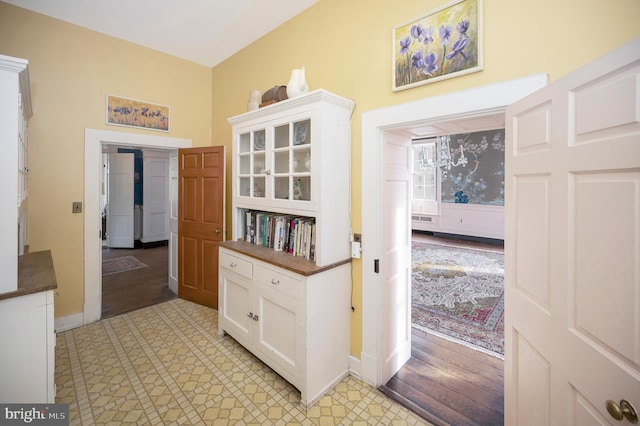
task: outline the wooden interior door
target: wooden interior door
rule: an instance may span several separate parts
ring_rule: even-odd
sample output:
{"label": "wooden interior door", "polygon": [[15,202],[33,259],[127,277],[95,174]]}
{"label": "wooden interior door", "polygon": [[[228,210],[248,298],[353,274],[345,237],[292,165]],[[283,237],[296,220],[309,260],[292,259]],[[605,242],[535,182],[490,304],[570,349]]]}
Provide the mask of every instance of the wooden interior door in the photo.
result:
{"label": "wooden interior door", "polygon": [[197,303],[217,309],[218,305],[218,243],[224,239],[224,197],[225,153],[224,146],[182,149],[178,150],[179,172],[178,198],[179,202],[178,217],[178,296]]}
{"label": "wooden interior door", "polygon": [[506,303],[505,330],[505,425],[597,425],[634,423],[631,406],[640,409],[640,117],[640,38],[507,107],[506,189],[505,291]]}

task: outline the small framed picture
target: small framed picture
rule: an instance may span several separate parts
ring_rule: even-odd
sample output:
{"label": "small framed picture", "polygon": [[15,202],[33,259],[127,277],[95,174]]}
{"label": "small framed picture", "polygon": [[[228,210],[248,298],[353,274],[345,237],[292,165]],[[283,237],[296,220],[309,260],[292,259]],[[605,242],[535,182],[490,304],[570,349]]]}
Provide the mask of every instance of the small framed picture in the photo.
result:
{"label": "small framed picture", "polygon": [[170,110],[169,106],[151,103],[134,99],[125,98],[107,94],[106,99],[106,124],[140,128],[159,131],[170,132]]}

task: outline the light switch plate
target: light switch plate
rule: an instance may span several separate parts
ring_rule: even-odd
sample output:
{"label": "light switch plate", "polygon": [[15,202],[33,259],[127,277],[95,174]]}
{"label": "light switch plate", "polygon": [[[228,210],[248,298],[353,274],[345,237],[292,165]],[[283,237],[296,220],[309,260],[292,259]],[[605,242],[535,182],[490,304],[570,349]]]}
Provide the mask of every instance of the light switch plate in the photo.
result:
{"label": "light switch plate", "polygon": [[357,259],[359,259],[361,256],[361,248],[360,242],[352,242],[351,245],[351,257]]}

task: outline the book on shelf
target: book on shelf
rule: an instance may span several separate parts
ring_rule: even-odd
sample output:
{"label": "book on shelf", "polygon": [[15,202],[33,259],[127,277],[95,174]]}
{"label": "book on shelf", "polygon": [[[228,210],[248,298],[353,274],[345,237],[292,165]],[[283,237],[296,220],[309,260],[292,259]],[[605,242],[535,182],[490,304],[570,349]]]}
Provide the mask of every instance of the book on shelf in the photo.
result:
{"label": "book on shelf", "polygon": [[255,215],[255,244],[259,245],[263,245],[263,243],[265,236],[265,229],[263,225],[263,219],[265,215],[265,212],[258,211]]}
{"label": "book on shelf", "polygon": [[294,256],[300,256],[310,260],[314,260],[315,252],[315,219],[311,217],[306,217],[252,210],[243,210],[241,215],[243,222],[243,233],[241,240],[275,250],[276,251],[288,253]]}
{"label": "book on shelf", "polygon": [[252,243],[253,241],[253,228],[252,211],[250,210],[246,210],[244,215],[244,225],[245,223],[244,232],[244,241]]}

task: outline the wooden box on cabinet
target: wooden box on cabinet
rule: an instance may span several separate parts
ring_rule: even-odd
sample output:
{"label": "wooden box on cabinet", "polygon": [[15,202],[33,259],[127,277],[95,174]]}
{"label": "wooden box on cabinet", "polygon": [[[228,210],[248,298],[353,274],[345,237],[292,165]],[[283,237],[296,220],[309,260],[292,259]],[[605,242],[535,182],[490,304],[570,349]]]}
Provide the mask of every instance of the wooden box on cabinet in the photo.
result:
{"label": "wooden box on cabinet", "polygon": [[[232,172],[232,241],[223,242],[220,247],[219,296],[219,334],[228,333],[301,391],[301,405],[309,407],[348,373],[351,301],[350,229],[351,115],[354,105],[352,101],[323,90],[318,90],[228,119],[233,126]],[[305,254],[295,255],[296,250],[273,250],[265,240],[254,239],[246,224],[256,213],[291,218],[291,230],[296,218],[310,225],[313,233]]]}

